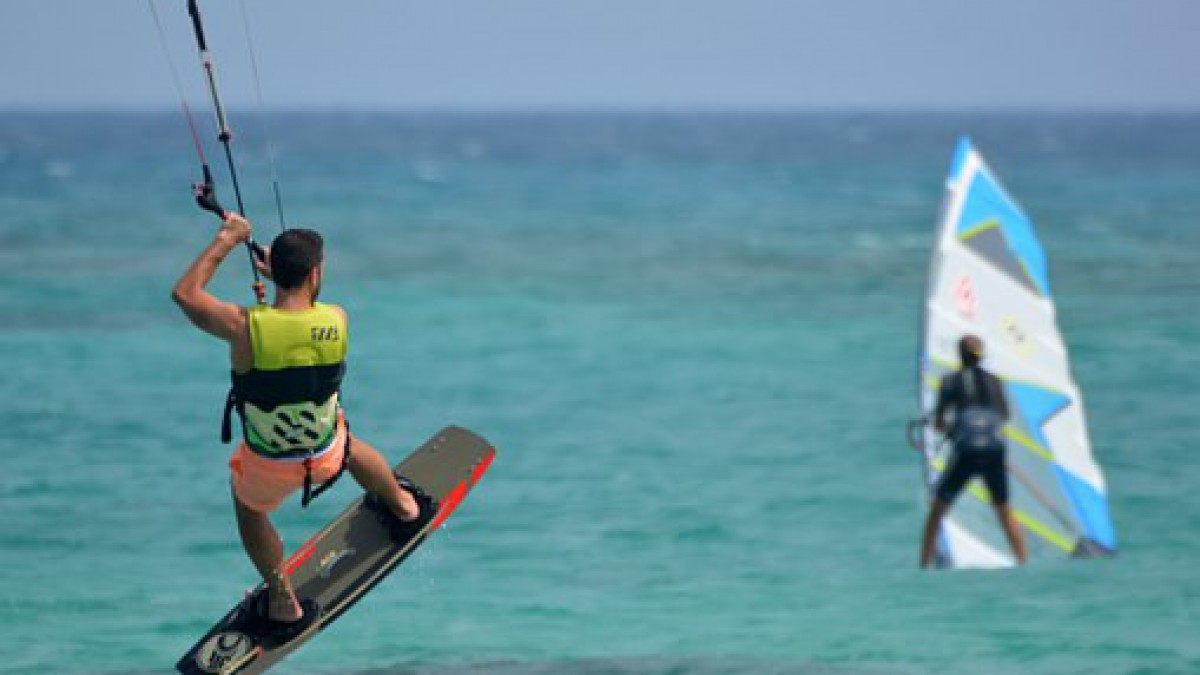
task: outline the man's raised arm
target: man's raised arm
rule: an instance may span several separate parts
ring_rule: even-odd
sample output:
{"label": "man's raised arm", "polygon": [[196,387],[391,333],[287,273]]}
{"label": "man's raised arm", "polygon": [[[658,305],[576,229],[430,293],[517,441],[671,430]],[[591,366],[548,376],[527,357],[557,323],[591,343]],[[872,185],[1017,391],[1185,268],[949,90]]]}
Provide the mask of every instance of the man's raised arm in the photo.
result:
{"label": "man's raised arm", "polygon": [[250,223],[240,215],[231,212],[213,240],[200,254],[176,284],[172,292],[172,298],[193,324],[202,330],[230,342],[238,335],[245,323],[244,309],[236,304],[221,301],[206,290],[218,267],[231,250],[249,238],[251,231]]}

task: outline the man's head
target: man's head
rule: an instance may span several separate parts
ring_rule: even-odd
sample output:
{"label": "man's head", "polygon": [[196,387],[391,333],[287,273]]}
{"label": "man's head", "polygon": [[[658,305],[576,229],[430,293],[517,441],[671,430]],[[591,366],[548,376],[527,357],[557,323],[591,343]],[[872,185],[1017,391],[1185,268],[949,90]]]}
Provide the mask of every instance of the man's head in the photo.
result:
{"label": "man's head", "polygon": [[[320,288],[320,267],[323,260],[323,239],[318,233],[309,229],[295,228],[286,230],[275,238],[270,250],[270,265],[272,278],[278,287],[288,290],[295,290],[303,287],[311,276],[314,280],[313,293],[315,298]],[[314,271],[318,272],[313,278]]]}
{"label": "man's head", "polygon": [[982,359],[984,355],[984,346],[982,341],[978,336],[967,334],[962,337],[959,341],[958,346],[961,363],[964,368],[977,365]]}

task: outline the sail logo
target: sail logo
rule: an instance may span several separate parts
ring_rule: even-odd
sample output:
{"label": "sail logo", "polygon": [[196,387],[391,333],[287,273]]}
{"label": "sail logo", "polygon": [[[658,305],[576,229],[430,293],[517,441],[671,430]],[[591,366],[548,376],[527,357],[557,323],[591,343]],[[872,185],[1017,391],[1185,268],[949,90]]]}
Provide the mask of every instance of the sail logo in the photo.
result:
{"label": "sail logo", "polygon": [[969,276],[964,275],[958,278],[955,284],[954,291],[955,306],[963,317],[972,321],[976,319],[977,298],[973,282]]}
{"label": "sail logo", "polygon": [[1029,357],[1033,355],[1035,348],[1034,342],[1028,332],[1015,315],[1010,314],[1001,318],[999,324],[1000,333],[1014,350],[1023,357]]}

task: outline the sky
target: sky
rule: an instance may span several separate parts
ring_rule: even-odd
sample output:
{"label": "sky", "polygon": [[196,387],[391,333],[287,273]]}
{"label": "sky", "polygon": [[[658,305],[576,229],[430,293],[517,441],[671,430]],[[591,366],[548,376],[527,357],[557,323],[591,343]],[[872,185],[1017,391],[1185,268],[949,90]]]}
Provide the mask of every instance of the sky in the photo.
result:
{"label": "sky", "polygon": [[[224,98],[229,108],[258,105],[245,27],[248,22],[261,77],[263,101],[268,108],[439,109],[997,109],[1200,110],[1200,0],[679,0],[200,0]],[[166,109],[179,103],[148,0],[0,0],[0,108]],[[184,0],[154,0],[166,34],[169,53],[189,100],[196,106],[205,94]]]}

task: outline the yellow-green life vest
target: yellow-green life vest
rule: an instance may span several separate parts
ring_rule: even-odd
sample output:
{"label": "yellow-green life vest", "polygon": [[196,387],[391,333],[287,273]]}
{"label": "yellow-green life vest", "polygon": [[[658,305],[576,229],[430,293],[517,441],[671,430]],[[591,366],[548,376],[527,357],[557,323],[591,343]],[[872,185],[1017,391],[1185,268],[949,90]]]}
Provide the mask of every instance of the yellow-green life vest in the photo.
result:
{"label": "yellow-green life vest", "polygon": [[287,311],[264,305],[251,306],[248,317],[253,363],[250,371],[232,374],[233,385],[227,405],[223,437],[229,441],[229,414],[234,408],[240,413],[246,444],[258,454],[273,458],[306,457],[329,446],[337,431],[339,403],[338,394],[344,373],[348,340],[345,322],[340,312],[328,305],[316,303],[313,308],[302,311]]}

